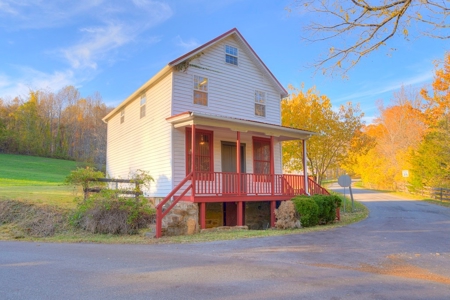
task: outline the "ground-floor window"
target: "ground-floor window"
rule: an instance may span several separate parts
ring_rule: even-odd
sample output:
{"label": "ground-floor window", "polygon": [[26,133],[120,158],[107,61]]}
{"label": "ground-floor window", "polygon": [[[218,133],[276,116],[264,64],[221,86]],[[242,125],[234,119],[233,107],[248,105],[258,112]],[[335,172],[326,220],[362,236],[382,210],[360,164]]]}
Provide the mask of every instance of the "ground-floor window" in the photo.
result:
{"label": "ground-floor window", "polygon": [[[194,170],[201,172],[213,172],[213,132],[204,130],[197,129],[195,132],[195,166]],[[186,174],[190,173],[192,169],[191,165],[192,161],[192,148],[191,144],[192,138],[191,129],[187,127],[186,132]]]}
{"label": "ground-floor window", "polygon": [[270,139],[261,138],[257,137],[253,137],[253,156],[254,174],[270,174],[270,166],[271,150],[271,146]]}

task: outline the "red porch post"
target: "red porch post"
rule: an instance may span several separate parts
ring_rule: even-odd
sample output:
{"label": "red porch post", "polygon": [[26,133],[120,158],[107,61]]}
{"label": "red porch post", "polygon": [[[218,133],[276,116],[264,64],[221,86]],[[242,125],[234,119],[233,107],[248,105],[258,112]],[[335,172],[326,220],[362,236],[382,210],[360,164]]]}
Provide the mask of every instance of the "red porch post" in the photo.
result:
{"label": "red porch post", "polygon": [[308,178],[307,161],[307,153],[306,144],[306,140],[303,140],[303,158],[302,156],[303,163],[304,181],[304,183],[305,193],[309,195]]}
{"label": "red porch post", "polygon": [[[241,132],[237,131],[236,150],[236,156],[237,163],[236,161],[237,178],[237,182],[238,194],[240,197],[241,193],[241,154],[240,137],[240,133]],[[243,226],[243,203],[244,202],[240,201],[237,204],[237,226]]]}
{"label": "red porch post", "polygon": [[274,172],[275,174],[274,165],[274,138],[275,137],[271,136],[270,141],[270,167],[271,185],[271,194],[274,195],[274,186],[275,188],[274,181]]}
{"label": "red porch post", "polygon": [[271,224],[270,222],[271,226],[271,227],[275,227],[275,223],[276,219],[275,214],[276,205],[276,201],[271,201],[270,204],[270,208]]}
{"label": "red porch post", "polygon": [[[236,149],[236,162],[237,178],[237,182],[238,194],[240,197],[241,193],[241,159],[240,138],[240,133],[238,130],[237,134]],[[239,215],[238,218],[239,220]]]}
{"label": "red porch post", "polygon": [[238,203],[237,201],[237,226],[242,226],[244,225],[243,218],[243,201],[239,201]]}
{"label": "red porch post", "polygon": [[196,136],[195,129],[195,124],[192,124],[191,137],[191,162],[192,180],[192,191],[191,195],[193,200],[195,197],[196,190],[195,177],[196,173],[194,172],[196,171],[195,166],[196,141],[195,136]]}
{"label": "red porch post", "polygon": [[206,204],[205,202],[201,202],[199,203],[200,207],[200,228],[202,229],[206,229]]}

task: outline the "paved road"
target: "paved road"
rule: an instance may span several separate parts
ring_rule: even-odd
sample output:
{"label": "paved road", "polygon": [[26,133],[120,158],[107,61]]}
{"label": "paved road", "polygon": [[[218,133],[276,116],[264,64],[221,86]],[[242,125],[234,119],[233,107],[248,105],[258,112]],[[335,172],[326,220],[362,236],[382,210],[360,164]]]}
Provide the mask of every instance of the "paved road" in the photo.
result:
{"label": "paved road", "polygon": [[354,189],[355,198],[364,202],[370,210],[369,218],[357,224],[324,232],[244,240],[181,245],[108,245],[86,244],[55,244],[12,242],[0,242],[0,299],[334,299],[450,299],[450,209],[415,201],[409,201],[390,195]]}

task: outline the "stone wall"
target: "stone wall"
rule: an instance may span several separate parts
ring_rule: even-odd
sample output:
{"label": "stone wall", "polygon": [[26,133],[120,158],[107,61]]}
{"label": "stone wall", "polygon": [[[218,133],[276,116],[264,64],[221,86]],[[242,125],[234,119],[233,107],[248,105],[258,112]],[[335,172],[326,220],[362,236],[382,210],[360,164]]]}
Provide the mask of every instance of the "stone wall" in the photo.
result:
{"label": "stone wall", "polygon": [[198,204],[189,202],[179,201],[175,206],[164,218],[162,224],[162,235],[169,236],[186,235],[190,235],[199,232],[199,225],[198,214],[199,216]]}

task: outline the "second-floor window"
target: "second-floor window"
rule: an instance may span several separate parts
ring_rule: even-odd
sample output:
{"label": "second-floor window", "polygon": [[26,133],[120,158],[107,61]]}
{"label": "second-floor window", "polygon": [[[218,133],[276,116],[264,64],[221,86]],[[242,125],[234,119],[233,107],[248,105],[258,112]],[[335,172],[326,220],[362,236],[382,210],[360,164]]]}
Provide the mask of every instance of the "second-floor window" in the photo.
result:
{"label": "second-floor window", "polygon": [[194,104],[197,104],[207,106],[208,104],[208,80],[207,78],[202,76],[194,75]]}
{"label": "second-floor window", "polygon": [[146,113],[146,95],[144,94],[141,95],[140,104],[140,118],[141,118],[145,117]]}
{"label": "second-floor window", "polygon": [[255,105],[255,115],[257,116],[261,116],[265,117],[266,115],[266,93],[261,91],[255,91],[255,99],[254,97]]}
{"label": "second-floor window", "polygon": [[237,48],[232,46],[226,45],[225,48],[225,59],[226,63],[238,66],[238,50]]}

